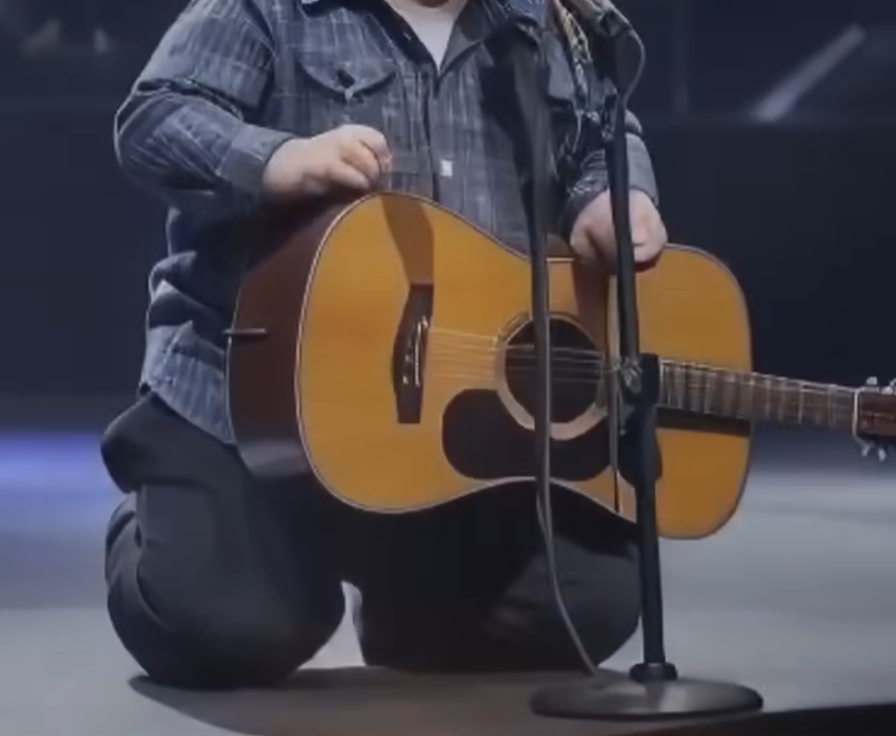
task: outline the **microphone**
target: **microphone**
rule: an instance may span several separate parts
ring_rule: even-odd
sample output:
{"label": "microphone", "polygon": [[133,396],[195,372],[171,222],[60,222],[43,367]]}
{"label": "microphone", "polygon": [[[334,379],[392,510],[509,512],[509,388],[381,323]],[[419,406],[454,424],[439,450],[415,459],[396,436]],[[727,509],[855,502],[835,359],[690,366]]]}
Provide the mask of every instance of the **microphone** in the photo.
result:
{"label": "microphone", "polygon": [[627,105],[628,101],[639,82],[645,66],[645,49],[643,43],[629,20],[616,7],[610,0],[555,0],[566,5],[576,15],[583,26],[583,30],[592,36],[591,50],[593,59],[614,86],[623,103]]}
{"label": "microphone", "polygon": [[609,0],[559,0],[569,5],[591,29],[595,33],[599,36],[612,39],[626,33],[635,33],[632,24]]}

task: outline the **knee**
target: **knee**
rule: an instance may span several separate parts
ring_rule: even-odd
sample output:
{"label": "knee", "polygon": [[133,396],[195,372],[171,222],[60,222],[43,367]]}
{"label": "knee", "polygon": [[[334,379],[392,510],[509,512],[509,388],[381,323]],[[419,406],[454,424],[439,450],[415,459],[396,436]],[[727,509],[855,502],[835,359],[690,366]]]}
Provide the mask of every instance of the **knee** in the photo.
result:
{"label": "knee", "polygon": [[[602,555],[596,561],[587,559],[578,548],[566,547],[567,557],[580,557],[580,563],[575,572],[562,581],[561,588],[565,609],[583,647],[594,664],[600,665],[616,653],[637,631],[641,614],[641,606],[637,557],[635,551],[627,549],[618,554]],[[557,667],[576,666],[580,664],[568,626],[552,596],[539,610],[532,625],[532,638],[544,656]]]}
{"label": "knee", "polygon": [[[588,600],[569,607],[569,613],[584,648],[595,665],[600,665],[621,649],[637,631],[640,619],[640,607],[637,593],[623,597],[614,594],[610,595],[611,600]],[[569,636],[565,627],[560,635]]]}
{"label": "knee", "polygon": [[341,621],[344,603],[337,584],[338,598],[331,596],[307,601],[307,607],[291,606],[266,595],[255,596],[252,591],[217,596],[199,592],[197,584],[192,594],[182,589],[178,598],[162,597],[140,579],[137,566],[119,567],[109,584],[107,602],[110,619],[121,643],[150,678],[158,684],[191,689],[224,689],[273,686],[287,679],[325,644]]}
{"label": "knee", "polygon": [[[588,655],[597,666],[615,654],[636,632],[641,618],[641,606],[637,560],[633,554],[614,558],[611,563],[613,573],[604,577],[603,584],[596,581],[590,586],[586,580],[570,589],[565,601],[569,616]],[[558,614],[551,627],[554,636],[570,638],[568,631]]]}

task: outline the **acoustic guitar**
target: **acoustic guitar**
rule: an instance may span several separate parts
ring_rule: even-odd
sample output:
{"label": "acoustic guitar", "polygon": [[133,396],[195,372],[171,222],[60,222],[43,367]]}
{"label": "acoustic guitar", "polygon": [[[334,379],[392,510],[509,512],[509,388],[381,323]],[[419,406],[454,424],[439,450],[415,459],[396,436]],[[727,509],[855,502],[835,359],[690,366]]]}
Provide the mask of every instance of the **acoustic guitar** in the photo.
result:
{"label": "acoustic guitar", "polygon": [[[445,504],[469,494],[535,475],[532,416],[535,354],[530,316],[530,261],[447,210],[419,197],[385,192],[321,213],[285,230],[273,249],[248,271],[240,292],[228,352],[230,411],[238,446],[250,469],[264,478],[311,471],[330,492],[350,505],[376,512],[409,512]],[[896,436],[896,395],[891,387],[846,388],[753,373],[750,326],[742,292],[730,271],[716,259],[694,248],[672,246],[654,268],[637,275],[643,351],[660,357],[661,383],[658,441],[657,511],[660,534],[674,538],[698,538],[719,530],[737,509],[748,469],[752,423],[760,421],[846,430],[866,442]],[[616,346],[614,280],[560,252],[550,258],[553,378],[552,469],[556,485],[584,495],[625,520],[636,519],[629,450],[623,433],[614,468],[608,411]]]}

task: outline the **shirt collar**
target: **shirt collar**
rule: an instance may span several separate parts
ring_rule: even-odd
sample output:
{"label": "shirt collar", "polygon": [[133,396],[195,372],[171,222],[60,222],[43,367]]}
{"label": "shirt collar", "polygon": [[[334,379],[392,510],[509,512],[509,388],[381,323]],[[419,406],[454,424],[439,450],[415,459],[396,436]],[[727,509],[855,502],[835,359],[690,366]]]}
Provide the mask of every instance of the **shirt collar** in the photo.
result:
{"label": "shirt collar", "polygon": [[[548,5],[551,0],[470,0],[474,2],[482,2],[498,12],[503,14],[506,19],[539,25],[544,23]],[[301,5],[314,5],[325,0],[298,0]]]}

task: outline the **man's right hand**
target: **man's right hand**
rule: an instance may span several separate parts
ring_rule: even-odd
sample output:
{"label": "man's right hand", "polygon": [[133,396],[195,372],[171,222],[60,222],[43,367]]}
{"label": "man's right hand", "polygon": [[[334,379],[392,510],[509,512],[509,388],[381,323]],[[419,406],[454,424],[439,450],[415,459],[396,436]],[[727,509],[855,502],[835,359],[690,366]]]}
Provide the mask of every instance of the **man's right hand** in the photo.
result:
{"label": "man's right hand", "polygon": [[264,172],[262,181],[265,197],[276,201],[305,199],[349,191],[363,193],[372,190],[391,167],[391,156],[386,139],[381,133],[369,127],[357,125],[345,125],[311,138],[290,140],[281,146],[270,159]]}

